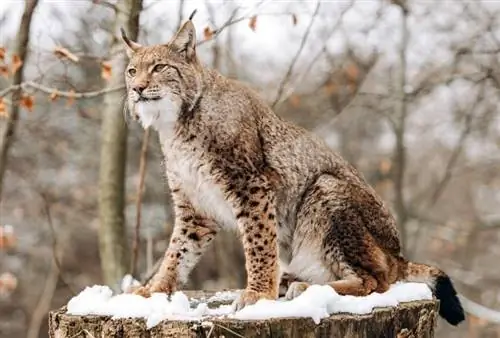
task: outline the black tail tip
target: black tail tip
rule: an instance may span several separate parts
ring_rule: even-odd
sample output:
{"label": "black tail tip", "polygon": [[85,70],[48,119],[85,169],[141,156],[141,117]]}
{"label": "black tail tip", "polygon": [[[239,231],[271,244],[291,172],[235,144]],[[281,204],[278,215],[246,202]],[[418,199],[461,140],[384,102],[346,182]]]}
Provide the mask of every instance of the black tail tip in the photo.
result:
{"label": "black tail tip", "polygon": [[436,278],[435,290],[435,294],[436,298],[440,301],[440,305],[439,314],[443,318],[449,323],[454,326],[465,320],[465,315],[464,311],[451,280],[447,275],[443,274]]}

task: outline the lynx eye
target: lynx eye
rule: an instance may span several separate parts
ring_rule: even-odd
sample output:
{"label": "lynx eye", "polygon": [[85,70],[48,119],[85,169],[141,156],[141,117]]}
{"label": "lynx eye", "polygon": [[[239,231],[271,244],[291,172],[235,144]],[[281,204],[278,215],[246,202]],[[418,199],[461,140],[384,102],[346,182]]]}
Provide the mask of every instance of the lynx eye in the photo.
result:
{"label": "lynx eye", "polygon": [[163,70],[168,65],[162,64],[159,64],[155,65],[152,71],[155,72],[159,72]]}
{"label": "lynx eye", "polygon": [[134,76],[135,76],[137,72],[135,68],[132,68],[128,69],[128,75],[133,77]]}

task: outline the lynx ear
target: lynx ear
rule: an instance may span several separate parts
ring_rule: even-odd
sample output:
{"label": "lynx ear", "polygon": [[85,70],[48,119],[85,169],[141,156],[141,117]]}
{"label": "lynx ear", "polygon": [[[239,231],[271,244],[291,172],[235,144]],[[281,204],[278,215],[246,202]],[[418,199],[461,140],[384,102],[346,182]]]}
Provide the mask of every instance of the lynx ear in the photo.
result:
{"label": "lynx ear", "polygon": [[196,33],[195,28],[191,20],[195,12],[193,12],[189,19],[179,30],[174,37],[170,43],[170,46],[177,52],[184,56],[187,60],[191,60],[195,57],[196,53],[195,46],[196,48]]}
{"label": "lynx ear", "polygon": [[140,48],[143,46],[131,40],[127,37],[127,36],[124,29],[122,28],[120,28],[121,34],[122,39],[125,44],[126,51],[129,58]]}

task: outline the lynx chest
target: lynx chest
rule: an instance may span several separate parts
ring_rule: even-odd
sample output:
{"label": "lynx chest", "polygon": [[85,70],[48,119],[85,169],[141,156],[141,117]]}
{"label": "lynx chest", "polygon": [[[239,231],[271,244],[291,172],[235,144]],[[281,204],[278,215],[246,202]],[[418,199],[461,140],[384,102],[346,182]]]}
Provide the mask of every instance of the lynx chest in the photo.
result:
{"label": "lynx chest", "polygon": [[223,188],[210,177],[208,164],[202,162],[200,158],[200,154],[185,147],[174,145],[165,151],[167,176],[170,180],[174,180],[181,188],[181,190],[198,213],[211,218],[217,222],[221,228],[232,228],[236,227],[236,219],[234,214],[232,208],[226,200],[224,195]]}

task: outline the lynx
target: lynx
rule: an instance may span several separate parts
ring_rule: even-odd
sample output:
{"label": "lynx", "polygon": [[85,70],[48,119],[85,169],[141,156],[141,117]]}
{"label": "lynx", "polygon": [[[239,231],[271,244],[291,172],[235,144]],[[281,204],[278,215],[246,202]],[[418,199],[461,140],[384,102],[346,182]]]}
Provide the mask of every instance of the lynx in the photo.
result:
{"label": "lynx", "polygon": [[297,297],[312,284],[328,284],[339,294],[359,296],[386,291],[395,281],[415,281],[427,283],[441,303],[440,315],[454,326],[464,320],[464,313],[450,278],[438,268],[409,261],[402,256],[396,223],[388,208],[357,170],[333,151],[317,136],[278,117],[258,95],[242,83],[228,79],[213,70],[205,68],[197,58],[195,29],[190,17],[168,44],[144,46],[132,41],[122,34],[129,60],[125,73],[130,111],[137,115],[144,128],[152,127],[158,131],[166,164],[166,174],[174,201],[175,226],[161,266],[152,280],[134,292],[146,296],[156,292],[171,293],[187,280],[189,273],[220,230],[233,228],[240,232],[246,260],[247,286],[234,304],[235,311],[262,299],[275,299],[282,295],[289,299]]}

